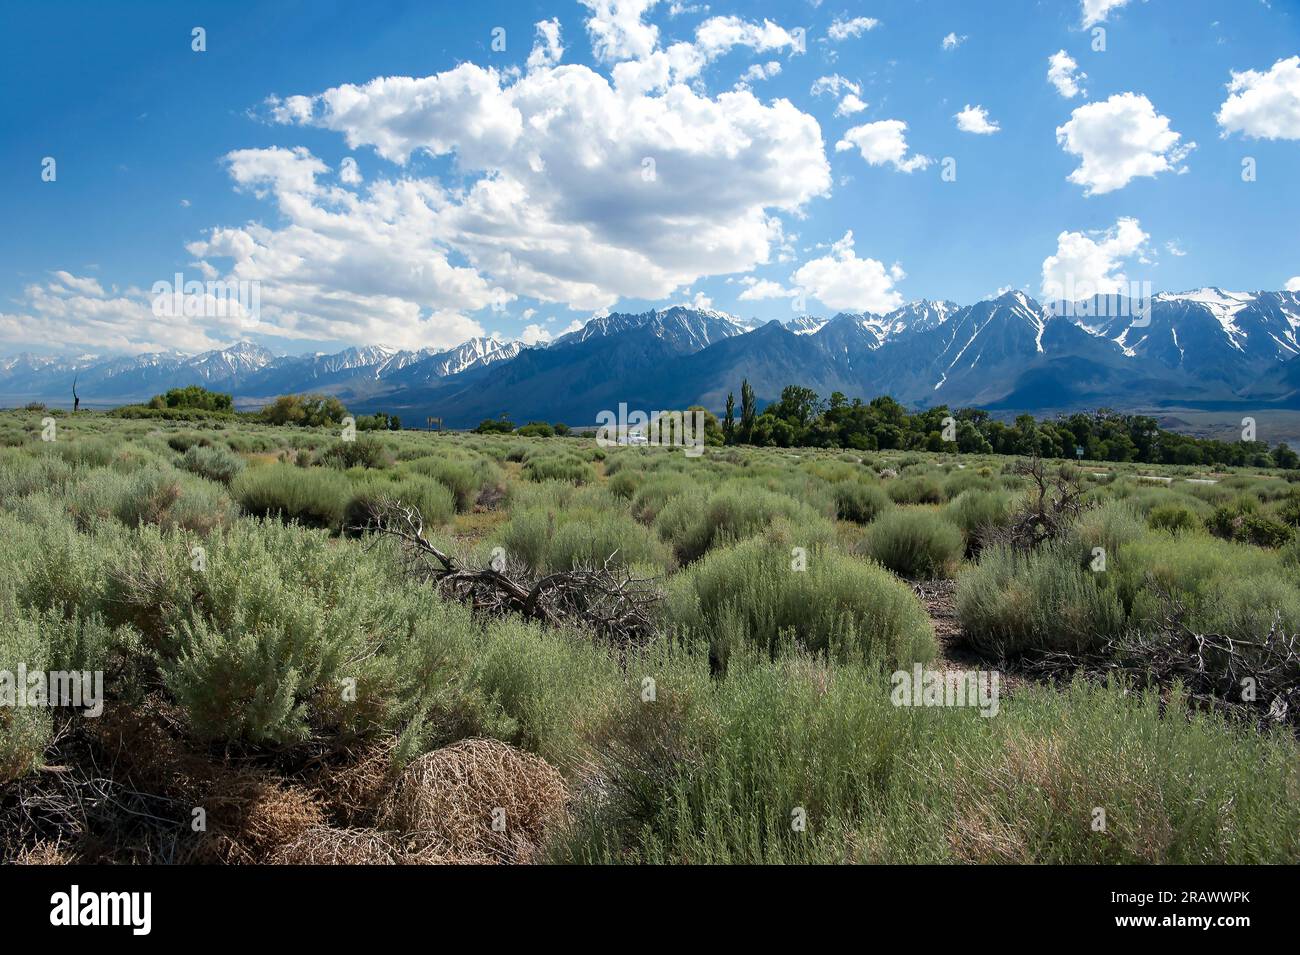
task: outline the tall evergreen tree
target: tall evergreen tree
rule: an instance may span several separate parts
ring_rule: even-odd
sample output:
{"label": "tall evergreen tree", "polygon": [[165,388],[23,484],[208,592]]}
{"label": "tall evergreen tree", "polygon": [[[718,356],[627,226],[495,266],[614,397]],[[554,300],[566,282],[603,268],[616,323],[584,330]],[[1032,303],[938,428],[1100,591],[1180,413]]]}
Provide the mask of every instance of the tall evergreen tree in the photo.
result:
{"label": "tall evergreen tree", "polygon": [[754,426],[757,416],[755,394],[746,377],[742,382],[741,394],[742,409],[739,440],[747,444],[751,440]]}
{"label": "tall evergreen tree", "polygon": [[723,431],[725,443],[729,445],[734,443],[735,433],[735,425],[734,412],[735,406],[734,393],[729,392],[727,397],[724,421],[723,422]]}

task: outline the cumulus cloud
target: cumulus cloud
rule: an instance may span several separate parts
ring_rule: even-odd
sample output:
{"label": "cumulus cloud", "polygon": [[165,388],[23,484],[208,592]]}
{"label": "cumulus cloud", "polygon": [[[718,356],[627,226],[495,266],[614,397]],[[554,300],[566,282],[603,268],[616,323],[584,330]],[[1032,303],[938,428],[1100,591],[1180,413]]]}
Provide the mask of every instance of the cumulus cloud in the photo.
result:
{"label": "cumulus cloud", "polygon": [[845,116],[852,115],[867,109],[867,104],[856,95],[851,93],[845,96],[836,107],[835,115],[840,116]]}
{"label": "cumulus cloud", "polygon": [[837,153],[857,148],[864,159],[871,165],[891,164],[900,171],[910,172],[930,166],[931,159],[923,155],[909,155],[905,135],[907,124],[900,120],[886,120],[849,128],[835,147]]}
{"label": "cumulus cloud", "polygon": [[760,280],[753,277],[747,277],[741,281],[747,287],[737,296],[740,301],[757,301],[789,297],[795,294],[776,282],[769,280]]}
{"label": "cumulus cloud", "polygon": [[888,312],[902,305],[903,295],[893,286],[906,276],[898,264],[888,268],[875,259],[860,259],[855,254],[853,232],[849,231],[831,246],[830,254],[804,263],[792,276],[793,285],[832,309],[846,311]]}
{"label": "cumulus cloud", "polygon": [[1042,296],[1051,302],[1066,299],[1077,301],[1097,295],[1124,293],[1129,289],[1129,279],[1122,271],[1128,260],[1136,257],[1140,260],[1145,254],[1149,238],[1135,218],[1119,218],[1111,229],[1089,232],[1063,232],[1059,233],[1057,251],[1042,262]]}
{"label": "cumulus cloud", "polygon": [[1082,26],[1086,29],[1107,20],[1109,13],[1126,5],[1130,0],[1081,0],[1082,16]]}
{"label": "cumulus cloud", "polygon": [[787,48],[798,51],[801,41],[796,34],[783,28],[769,20],[764,20],[762,24],[754,23],[735,16],[716,16],[705,21],[697,28],[695,43],[697,50],[707,59],[713,59],[738,46],[749,47],[758,53]]}
{"label": "cumulus cloud", "polygon": [[986,135],[998,132],[1001,127],[995,122],[989,120],[988,113],[984,107],[967,104],[962,110],[955,114],[956,123],[959,130],[970,133]]}
{"label": "cumulus cloud", "polygon": [[1179,164],[1197,146],[1193,141],[1180,146],[1181,135],[1170,128],[1170,119],[1159,114],[1144,95],[1129,92],[1115,95],[1104,101],[1090,103],[1075,109],[1070,120],[1056,130],[1058,142],[1066,152],[1081,158],[1081,166],[1068,176],[1069,181],[1085,187],[1085,195],[1100,195],[1121,188],[1137,177],[1152,176],[1169,171],[1186,171]]}
{"label": "cumulus cloud", "polygon": [[585,25],[591,40],[592,51],[597,61],[611,63],[623,60],[645,58],[656,48],[658,40],[658,27],[644,22],[644,17],[658,0],[580,0],[591,11]]}
{"label": "cumulus cloud", "polygon": [[153,313],[151,296],[139,288],[105,290],[97,280],[58,270],[51,281],[27,286],[18,302],[21,311],[12,313],[0,311],[0,340],[42,344],[48,347],[79,353],[89,344],[116,353],[135,354],[168,351],[197,352],[217,347],[228,334],[232,323],[230,313],[217,317],[215,308],[207,311],[215,317],[208,319]]}
{"label": "cumulus cloud", "polygon": [[549,20],[540,21],[535,24],[536,38],[534,45],[526,62],[527,69],[531,70],[554,66],[562,59],[564,49],[561,43],[560,23],[556,17]]}
{"label": "cumulus cloud", "polygon": [[[473,313],[528,298],[589,313],[613,307],[620,298],[662,299],[706,276],[744,273],[787,254],[783,215],[801,216],[811,199],[829,194],[832,180],[818,121],[782,97],[766,105],[744,88],[710,95],[700,79],[703,65],[731,49],[800,51],[801,37],[773,23],[714,16],[700,24],[693,41],[658,47],[658,30],[644,20],[652,0],[584,0],[593,51],[609,72],[562,62],[559,22],[543,19],[526,70],[486,68],[470,62],[427,76],[386,76],[311,93],[268,98],[267,115],[282,126],[333,131],[351,150],[373,150],[374,164],[348,156],[335,170],[305,146],[234,149],[222,158],[234,188],[267,202],[269,212],[250,222],[211,227],[186,246],[202,276],[260,282],[262,310],[253,334],[301,340],[381,342],[400,347],[447,346],[484,333]],[[217,329],[196,328],[190,336],[161,329],[150,339],[209,348],[221,343]],[[410,164],[416,154],[451,159],[457,172],[453,184]],[[148,323],[147,301],[127,299],[110,307]],[[104,324],[97,345],[136,347]],[[107,311],[112,298],[84,295],[86,315]],[[760,67],[769,76],[780,66],[773,59]]]}
{"label": "cumulus cloud", "polygon": [[1285,290],[1292,292],[1300,292],[1300,276],[1295,276],[1288,280],[1285,285]]}
{"label": "cumulus cloud", "polygon": [[941,48],[946,51],[954,50],[968,38],[965,35],[959,36],[954,32],[950,32],[941,40]]}
{"label": "cumulus cloud", "polygon": [[835,18],[828,31],[828,35],[831,40],[837,42],[858,36],[877,27],[880,21],[874,18],[864,17],[857,17],[850,19]]}
{"label": "cumulus cloud", "polygon": [[770,61],[766,63],[756,63],[751,65],[738,81],[738,88],[745,88],[751,83],[771,78],[780,74],[782,67],[779,61]]}
{"label": "cumulus cloud", "polygon": [[1082,85],[1088,74],[1079,71],[1077,62],[1063,49],[1049,57],[1048,81],[1057,89],[1059,94],[1067,99],[1087,94]]}
{"label": "cumulus cloud", "polygon": [[526,325],[517,339],[527,345],[534,345],[549,342],[553,337],[551,332],[543,326],[539,324],[534,323]]}
{"label": "cumulus cloud", "polygon": [[819,77],[812,85],[810,89],[811,95],[818,96],[829,94],[839,97],[845,91],[855,94],[861,94],[860,85],[838,74],[831,74],[826,76]]}
{"label": "cumulus cloud", "polygon": [[1266,73],[1253,70],[1233,73],[1228,88],[1230,94],[1215,117],[1226,136],[1236,131],[1254,139],[1300,139],[1300,55],[1277,61]]}

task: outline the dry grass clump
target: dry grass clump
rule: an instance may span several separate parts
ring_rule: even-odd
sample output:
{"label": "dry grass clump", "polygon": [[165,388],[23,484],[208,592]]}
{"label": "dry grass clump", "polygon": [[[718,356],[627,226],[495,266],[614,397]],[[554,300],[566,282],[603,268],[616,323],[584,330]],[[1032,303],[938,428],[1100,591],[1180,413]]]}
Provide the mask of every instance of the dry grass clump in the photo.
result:
{"label": "dry grass clump", "polygon": [[397,737],[387,736],[346,752],[342,758],[326,761],[307,775],[305,781],[320,798],[331,817],[350,827],[360,827],[368,825],[391,782],[390,774],[393,754],[397,741]]}
{"label": "dry grass clump", "polygon": [[192,851],[192,862],[251,863],[264,862],[278,847],[292,842],[310,829],[324,825],[324,813],[314,796],[301,788],[285,785],[249,772],[234,772],[217,782],[202,805],[207,814],[207,832],[201,834]]}
{"label": "dry grass clump", "polygon": [[[948,835],[951,848],[958,861],[985,864],[1032,864],[1067,860],[1045,858],[1057,844],[1092,845],[1087,862],[1163,863],[1175,837],[1160,791],[1139,775],[1125,758],[1085,761],[1070,753],[1060,736],[1050,735],[1042,738],[1020,737],[1008,739],[1000,757],[992,761],[962,760],[954,774],[956,813]],[[1104,828],[1094,830],[1096,809],[1107,811]],[[1114,796],[1118,793],[1127,794],[1122,806]]]}
{"label": "dry grass clump", "polygon": [[62,865],[73,864],[78,861],[75,853],[59,841],[55,840],[43,840],[21,850],[13,860],[11,864],[22,865]]}
{"label": "dry grass clump", "polygon": [[337,829],[324,826],[316,826],[305,830],[294,839],[278,847],[267,859],[267,863],[279,865],[397,865],[405,862],[399,840],[394,834],[366,828]]}
{"label": "dry grass clump", "polygon": [[[185,862],[253,863],[263,861],[274,849],[326,820],[319,799],[306,789],[284,784],[268,773],[211,760],[204,754],[191,752],[175,730],[178,716],[170,705],[152,698],[139,708],[114,707],[90,727],[112,778],[123,787],[166,799],[184,831],[178,849]],[[206,831],[194,832],[191,826],[193,809],[204,809]]]}
{"label": "dry grass clump", "polygon": [[[549,825],[559,821],[565,814],[569,795],[562,776],[545,761],[494,739],[467,739],[416,759],[405,769],[381,807],[380,824],[406,833],[408,848],[424,861],[492,861],[504,863],[528,862],[536,855]],[[504,819],[504,827],[494,828],[494,810],[498,821]]]}

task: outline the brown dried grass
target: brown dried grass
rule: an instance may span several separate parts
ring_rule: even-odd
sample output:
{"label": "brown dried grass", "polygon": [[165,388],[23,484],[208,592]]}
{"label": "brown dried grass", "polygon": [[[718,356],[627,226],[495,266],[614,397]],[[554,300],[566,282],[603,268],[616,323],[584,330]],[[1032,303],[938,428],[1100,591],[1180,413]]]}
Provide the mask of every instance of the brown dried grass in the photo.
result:
{"label": "brown dried grass", "polygon": [[279,846],[267,859],[267,863],[279,865],[396,865],[404,862],[400,841],[395,834],[364,828],[339,829],[322,826],[315,826],[305,830],[294,839]]}
{"label": "brown dried grass", "polygon": [[[561,775],[545,761],[494,739],[468,739],[425,755],[409,763],[380,808],[380,825],[405,832],[407,847],[419,861],[527,863],[537,856],[548,828],[564,819],[569,793]],[[495,809],[504,810],[504,832],[493,828]]]}

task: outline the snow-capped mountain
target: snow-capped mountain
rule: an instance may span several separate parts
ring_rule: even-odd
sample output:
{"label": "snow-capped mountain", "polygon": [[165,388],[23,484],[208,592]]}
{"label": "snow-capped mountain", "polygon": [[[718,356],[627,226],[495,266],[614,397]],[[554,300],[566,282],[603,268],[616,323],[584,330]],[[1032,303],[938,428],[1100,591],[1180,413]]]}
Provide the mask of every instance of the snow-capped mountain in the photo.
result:
{"label": "snow-capped mountain", "polygon": [[586,342],[596,338],[606,338],[638,329],[642,329],[667,343],[677,351],[690,352],[697,351],[723,339],[746,333],[747,329],[730,315],[711,309],[700,309],[684,306],[673,306],[669,308],[636,314],[613,313],[591,319],[581,328],[557,338],[551,343],[550,348],[560,348]]}
{"label": "snow-capped mountain", "polygon": [[0,393],[10,404],[16,399],[67,399],[74,374],[83,398],[101,403],[136,401],[174,386],[198,383],[230,392],[247,405],[283,393],[321,391],[337,394],[356,410],[438,415],[455,426],[507,412],[517,420],[544,419],[582,423],[622,401],[650,409],[702,404],[717,411],[747,377],[762,401],[773,400],[791,383],[866,399],[885,393],[915,406],[951,405],[1035,411],[1096,407],[1300,407],[1300,292],[1234,292],[1207,288],[1181,293],[1162,293],[1145,302],[1105,299],[1043,305],[1018,290],[968,306],[919,300],[885,314],[844,312],[829,319],[802,315],[788,322],[745,323],[725,313],[682,306],[602,316],[544,346],[477,337],[450,349],[402,351],[375,345],[322,355],[276,357],[248,341],[193,357],[164,353],[121,358],[18,356],[0,359]]}

